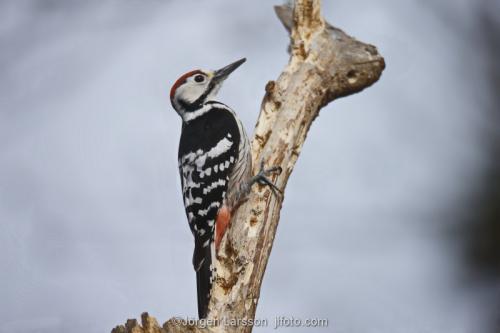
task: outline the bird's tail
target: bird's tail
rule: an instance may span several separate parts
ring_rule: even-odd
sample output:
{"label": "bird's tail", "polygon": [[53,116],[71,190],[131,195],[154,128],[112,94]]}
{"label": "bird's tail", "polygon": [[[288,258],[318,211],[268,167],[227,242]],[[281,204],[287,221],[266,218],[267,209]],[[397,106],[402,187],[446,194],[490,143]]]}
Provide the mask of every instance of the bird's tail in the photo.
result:
{"label": "bird's tail", "polygon": [[214,265],[215,263],[215,245],[214,241],[210,239],[208,245],[206,246],[201,242],[195,242],[195,248],[193,258],[193,264],[196,272],[197,288],[198,310],[198,314],[200,319],[206,318],[208,310],[209,300],[210,302],[211,289],[214,277],[215,269]]}

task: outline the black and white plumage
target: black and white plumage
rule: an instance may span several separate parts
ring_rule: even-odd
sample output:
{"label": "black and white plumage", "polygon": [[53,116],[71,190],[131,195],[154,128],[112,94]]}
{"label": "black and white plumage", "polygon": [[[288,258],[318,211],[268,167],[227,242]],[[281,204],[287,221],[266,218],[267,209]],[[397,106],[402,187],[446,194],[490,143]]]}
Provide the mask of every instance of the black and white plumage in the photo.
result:
{"label": "black and white plumage", "polygon": [[178,159],[185,209],[191,231],[194,237],[195,245],[193,257],[193,265],[197,275],[198,311],[200,319],[206,317],[215,270],[214,266],[217,247],[229,222],[231,212],[251,186],[251,157],[249,140],[240,121],[233,110],[224,104],[213,100],[225,78],[246,60],[242,59],[217,71],[207,71],[197,70],[187,73],[180,77],[172,87],[170,96],[173,107],[182,118],[182,132],[179,147]]}

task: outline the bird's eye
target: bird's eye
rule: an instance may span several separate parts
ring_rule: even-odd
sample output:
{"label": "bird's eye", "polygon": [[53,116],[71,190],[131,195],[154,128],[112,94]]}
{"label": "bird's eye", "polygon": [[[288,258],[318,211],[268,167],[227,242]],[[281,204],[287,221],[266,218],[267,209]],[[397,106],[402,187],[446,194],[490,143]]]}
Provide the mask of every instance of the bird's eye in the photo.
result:
{"label": "bird's eye", "polygon": [[199,74],[195,76],[194,79],[196,82],[200,83],[204,81],[205,79],[206,78],[202,75]]}

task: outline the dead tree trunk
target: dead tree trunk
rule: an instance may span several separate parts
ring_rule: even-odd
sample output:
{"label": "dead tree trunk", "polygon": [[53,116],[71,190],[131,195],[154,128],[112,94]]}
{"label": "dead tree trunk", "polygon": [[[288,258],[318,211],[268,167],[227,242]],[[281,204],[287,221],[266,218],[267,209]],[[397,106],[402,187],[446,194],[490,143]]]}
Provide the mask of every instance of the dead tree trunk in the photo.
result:
{"label": "dead tree trunk", "polygon": [[[375,47],[358,41],[323,20],[320,9],[320,0],[296,0],[293,8],[286,6],[275,6],[277,15],[290,34],[290,61],[277,80],[268,82],[259,117],[252,142],[252,153],[254,169],[258,168],[262,159],[266,166],[282,166],[283,172],[273,179],[278,187],[284,190],[297,160],[309,129],[320,109],[335,99],[359,92],[378,80],[385,66],[384,60]],[[217,263],[217,278],[212,293],[207,324],[218,324],[213,327],[202,327],[171,319],[160,329],[150,317],[143,315],[143,327],[130,320],[127,327],[119,326],[113,332],[251,332],[251,326],[241,324],[242,319],[254,319],[263,277],[270,253],[279,219],[283,198],[273,195],[269,188],[255,186],[248,199],[233,216],[230,228],[223,239]]]}

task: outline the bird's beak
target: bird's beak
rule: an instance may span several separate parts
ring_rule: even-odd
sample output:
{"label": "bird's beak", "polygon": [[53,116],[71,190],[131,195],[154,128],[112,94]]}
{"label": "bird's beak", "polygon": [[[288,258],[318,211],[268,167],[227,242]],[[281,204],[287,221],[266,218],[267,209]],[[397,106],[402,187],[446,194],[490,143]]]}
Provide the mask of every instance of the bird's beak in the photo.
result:
{"label": "bird's beak", "polygon": [[215,83],[220,83],[226,79],[229,75],[231,73],[235,70],[242,64],[246,61],[246,58],[243,58],[226,66],[220,69],[215,71],[214,74],[213,81],[214,79]]}

